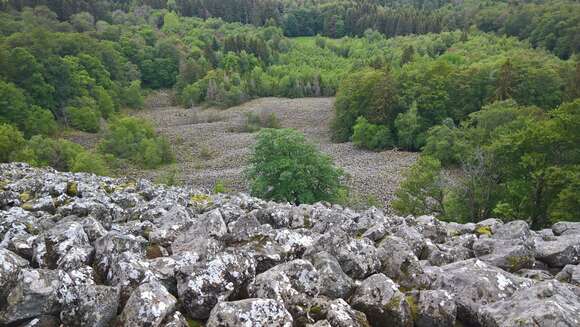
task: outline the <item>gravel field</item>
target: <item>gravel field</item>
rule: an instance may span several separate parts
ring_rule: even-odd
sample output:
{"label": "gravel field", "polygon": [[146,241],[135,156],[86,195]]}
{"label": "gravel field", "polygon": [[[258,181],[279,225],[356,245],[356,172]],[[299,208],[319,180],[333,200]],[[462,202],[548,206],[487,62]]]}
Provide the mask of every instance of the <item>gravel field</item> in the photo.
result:
{"label": "gravel field", "polygon": [[[329,127],[333,112],[333,98],[306,98],[296,99],[274,98],[261,98],[224,110],[210,108],[204,109],[196,107],[188,109],[172,106],[168,94],[158,93],[148,99],[145,109],[134,114],[151,120],[158,131],[169,139],[174,148],[177,164],[154,170],[130,170],[122,173],[134,177],[143,177],[156,180],[173,170],[177,171],[176,177],[183,183],[211,189],[217,181],[222,181],[230,191],[247,191],[247,184],[243,176],[243,172],[254,141],[255,134],[240,132],[247,112],[266,113],[274,112],[284,127],[294,128],[303,132],[309,140],[334,159],[335,163],[346,171],[349,177],[347,182],[353,192],[353,197],[363,205],[370,201],[379,205],[387,205],[393,198],[394,192],[402,178],[402,173],[417,159],[417,154],[395,150],[380,152],[371,152],[358,149],[351,143],[334,144],[330,142],[330,134]],[[75,135],[74,140],[83,144],[83,136]],[[93,136],[84,142],[86,146],[94,143]]]}

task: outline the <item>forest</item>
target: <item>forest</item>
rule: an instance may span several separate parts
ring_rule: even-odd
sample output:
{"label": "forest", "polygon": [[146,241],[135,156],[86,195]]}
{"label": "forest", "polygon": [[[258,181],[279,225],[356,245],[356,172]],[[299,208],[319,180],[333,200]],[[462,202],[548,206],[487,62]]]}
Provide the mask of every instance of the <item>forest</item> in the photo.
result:
{"label": "forest", "polygon": [[[392,206],[402,214],[437,213],[442,219],[477,222],[489,217],[529,220],[536,229],[560,220],[579,220],[580,201],[580,3],[566,0],[525,1],[311,0],[143,0],[137,1],[117,0],[79,1],[7,0],[0,3],[0,162],[18,161],[65,170],[110,174],[120,167],[154,168],[175,160],[168,141],[156,133],[150,123],[124,114],[143,107],[145,98],[152,90],[171,89],[175,95],[173,101],[182,107],[207,106],[229,108],[254,98],[271,96],[292,98],[336,96],[332,135],[334,142],[351,142],[370,151],[393,149],[422,152],[420,160],[410,169]],[[95,149],[89,149],[61,138],[67,130],[106,134]],[[452,184],[443,172],[447,170],[459,171],[461,177]],[[306,202],[331,199],[327,195],[310,196]],[[330,170],[335,187],[340,174]]]}

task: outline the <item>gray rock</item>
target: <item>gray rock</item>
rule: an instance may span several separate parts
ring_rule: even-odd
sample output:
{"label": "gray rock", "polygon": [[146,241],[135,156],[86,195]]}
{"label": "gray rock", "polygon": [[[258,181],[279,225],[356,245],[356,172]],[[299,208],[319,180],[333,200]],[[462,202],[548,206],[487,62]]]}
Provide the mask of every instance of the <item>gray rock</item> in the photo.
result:
{"label": "gray rock", "polygon": [[542,281],[552,279],[555,277],[549,272],[544,270],[532,269],[522,269],[518,271],[515,274],[519,276],[537,281]]}
{"label": "gray rock", "polygon": [[514,221],[511,221],[502,225],[497,226],[491,238],[497,239],[512,240],[520,240],[525,241],[529,239],[532,235],[528,225],[525,221],[518,220]]}
{"label": "gray rock", "polygon": [[41,268],[72,270],[88,264],[92,257],[93,249],[89,243],[89,239],[84,230],[82,225],[76,222],[69,223],[60,223],[41,235],[41,237],[35,240],[34,259]]}
{"label": "gray rock", "polygon": [[555,277],[556,279],[562,282],[566,282],[580,287],[580,265],[566,265]]}
{"label": "gray rock", "polygon": [[416,257],[421,257],[426,242],[423,236],[414,226],[410,226],[406,224],[402,224],[391,228],[389,232],[394,236],[400,237],[412,250]]}
{"label": "gray rock", "polygon": [[419,231],[423,236],[424,238],[429,239],[435,243],[443,243],[447,240],[448,234],[447,230],[444,224],[433,216],[424,215],[416,218],[415,221],[417,225]]}
{"label": "gray rock", "polygon": [[195,319],[206,319],[209,315],[212,308],[219,302],[228,300],[230,296],[234,295],[241,291],[255,276],[255,263],[251,257],[244,253],[235,252],[230,251],[220,253],[211,260],[193,265],[181,267],[177,275],[177,287],[180,301],[189,316]]}
{"label": "gray rock", "polygon": [[381,264],[381,271],[390,278],[397,281],[403,280],[408,277],[408,269],[411,264],[418,261],[418,259],[409,245],[402,238],[395,236],[387,236],[378,244],[378,254]]}
{"label": "gray rock", "polygon": [[[149,233],[148,236],[150,242],[164,246],[169,246],[177,238],[179,234],[187,229],[193,222],[186,208],[179,206],[175,206],[168,212],[155,220],[155,225]],[[187,233],[183,235],[191,239],[191,235],[205,235],[203,234],[193,234]]]}
{"label": "gray rock", "polygon": [[312,263],[319,274],[320,294],[328,297],[332,299],[338,298],[347,299],[351,293],[354,286],[353,280],[343,272],[337,260],[327,252],[319,252],[308,258]]}
{"label": "gray rock", "polygon": [[119,301],[120,293],[118,288],[114,287],[99,285],[81,285],[76,290],[77,295],[71,303],[67,303],[60,314],[60,318],[63,324],[73,327],[103,327],[110,326],[117,314],[117,310],[119,305]]}
{"label": "gray rock", "polygon": [[0,312],[0,324],[8,324],[16,322],[23,319],[32,318],[42,315],[58,314],[61,310],[63,299],[63,284],[72,282],[63,271],[38,269],[34,270],[30,269],[21,269],[17,282],[8,295],[6,299],[6,304]]}
{"label": "gray rock", "polygon": [[337,259],[340,264],[343,271],[352,278],[358,279],[362,279],[380,270],[380,262],[378,256],[377,250],[372,242],[366,238],[352,238],[345,232],[340,229],[336,229],[331,232],[325,234],[320,237],[313,246],[308,248],[305,253],[306,257],[312,255],[318,252],[326,251]]}
{"label": "gray rock", "polygon": [[479,314],[479,319],[482,326],[488,327],[535,326],[580,326],[580,298],[578,295],[578,289],[574,286],[560,283],[556,281],[545,281],[530,287],[516,291],[511,298],[492,303],[481,307]]}
{"label": "gray rock", "polygon": [[61,326],[61,323],[57,317],[50,315],[43,315],[36,317],[25,323],[19,325],[19,327],[57,327]]}
{"label": "gray rock", "polygon": [[580,234],[580,222],[557,222],[552,226],[552,230],[554,234],[559,236],[562,235],[575,235]]}
{"label": "gray rock", "polygon": [[94,218],[92,217],[85,217],[81,222],[81,226],[82,224],[83,228],[91,243],[102,237],[107,234],[107,230],[103,227],[101,223]]}
{"label": "gray rock", "polygon": [[458,236],[466,234],[472,234],[475,232],[476,226],[474,223],[462,224],[454,222],[450,222],[446,224],[445,225],[449,236]]}
{"label": "gray rock", "polygon": [[453,296],[448,292],[444,290],[426,290],[420,292],[418,301],[416,304],[416,312],[414,313],[416,317],[415,324],[416,327],[434,327],[455,326],[457,309]]}
{"label": "gray rock", "polygon": [[392,280],[383,274],[379,273],[371,276],[364,280],[356,290],[351,299],[351,304],[354,309],[361,311],[365,314],[372,326],[376,327],[399,326],[413,326],[413,320],[410,307],[406,299],[404,294],[400,292],[397,286]]}
{"label": "gray rock", "polygon": [[270,299],[246,299],[244,300],[229,302],[220,302],[213,309],[206,325],[208,327],[236,327],[241,326],[264,327],[291,327],[293,324],[292,316],[286,310],[281,302]]}
{"label": "gray rock", "polygon": [[[522,269],[534,267],[535,259],[535,255],[533,243],[524,241],[520,239],[507,239],[481,238],[474,243],[473,246],[474,253],[477,258],[490,264],[501,268],[507,271],[514,272]],[[504,225],[497,229],[500,230],[506,225]]]}
{"label": "gray rock", "polygon": [[537,259],[547,264],[551,267],[563,267],[569,264],[580,264],[580,239],[577,235],[571,234],[573,235],[564,235],[545,240],[537,237],[534,241],[536,256]]}
{"label": "gray rock", "polygon": [[187,320],[181,312],[177,311],[165,318],[165,320],[161,326],[164,327],[188,327],[190,326]]}
{"label": "gray rock", "polygon": [[6,249],[0,248],[0,307],[1,309],[4,305],[5,300],[17,279],[21,270],[29,267],[29,262],[16,254]]}
{"label": "gray rock", "polygon": [[503,223],[501,220],[494,218],[491,218],[484,220],[477,223],[476,226],[475,232],[479,234],[478,229],[479,231],[483,230],[487,230],[491,232],[491,235],[495,233],[499,227],[503,225]]}
{"label": "gray rock", "polygon": [[159,283],[153,282],[149,282],[141,285],[132,293],[119,318],[119,322],[124,326],[130,327],[149,326],[153,327],[160,326],[165,318],[174,311],[177,302],[176,298],[167,291],[164,286]]}
{"label": "gray rock", "polygon": [[125,235],[118,232],[110,232],[98,239],[94,242],[95,254],[95,261],[98,271],[102,276],[106,276],[111,265],[115,260],[115,258],[124,252],[129,252],[134,253],[139,257],[144,256],[146,243],[147,243],[145,239],[141,237],[136,237],[132,235]]}
{"label": "gray rock", "polygon": [[470,259],[443,266],[438,274],[436,279],[431,288],[445,290],[454,295],[457,306],[457,318],[463,322],[469,324],[473,324],[477,323],[477,313],[481,305],[507,299],[513,295],[518,289],[530,287],[533,283],[531,280],[519,277],[477,259]]}
{"label": "gray rock", "polygon": [[326,319],[331,327],[369,327],[370,325],[364,313],[353,309],[342,299],[336,299],[330,303],[326,315]]}
{"label": "gray rock", "polygon": [[288,311],[290,312],[295,320],[305,316],[308,313],[303,309],[309,307],[310,300],[318,295],[320,286],[319,283],[319,274],[310,262],[302,259],[297,259],[274,267],[267,271],[256,276],[255,280],[248,288],[248,292],[251,297],[260,298],[268,298],[283,302]]}

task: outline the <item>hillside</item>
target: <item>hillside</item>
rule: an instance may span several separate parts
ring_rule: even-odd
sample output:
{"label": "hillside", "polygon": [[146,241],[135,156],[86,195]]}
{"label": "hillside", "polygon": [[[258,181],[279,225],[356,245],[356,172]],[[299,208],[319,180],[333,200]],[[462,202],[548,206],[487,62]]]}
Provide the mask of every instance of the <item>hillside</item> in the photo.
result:
{"label": "hillside", "polygon": [[323,203],[295,206],[264,201],[241,193],[236,195],[214,195],[200,193],[194,189],[159,186],[145,180],[115,179],[87,174],[64,173],[15,163],[0,165],[0,324],[28,326],[110,326],[387,326],[537,326],[578,326],[580,313],[579,261],[580,253],[580,224],[561,222],[541,231],[532,231],[523,220],[504,223],[493,218],[474,224],[444,223],[431,216],[397,217],[375,209],[360,212]]}

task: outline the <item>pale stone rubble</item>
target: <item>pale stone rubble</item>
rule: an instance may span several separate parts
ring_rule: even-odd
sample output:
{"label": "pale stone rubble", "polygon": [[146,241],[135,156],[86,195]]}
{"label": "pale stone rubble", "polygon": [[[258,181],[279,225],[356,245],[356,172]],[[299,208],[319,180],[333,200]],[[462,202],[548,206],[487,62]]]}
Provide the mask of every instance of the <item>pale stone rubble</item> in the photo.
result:
{"label": "pale stone rubble", "polygon": [[532,231],[523,220],[504,223],[494,218],[474,224],[445,223],[431,216],[396,217],[375,209],[360,212],[323,203],[297,206],[268,202],[245,195],[204,194],[192,188],[155,185],[145,180],[114,179],[86,174],[64,173],[17,164],[1,164],[0,169],[0,326],[160,326],[167,327],[206,326],[282,326],[340,327],[425,326],[580,326],[580,223],[562,222],[542,231]]}

